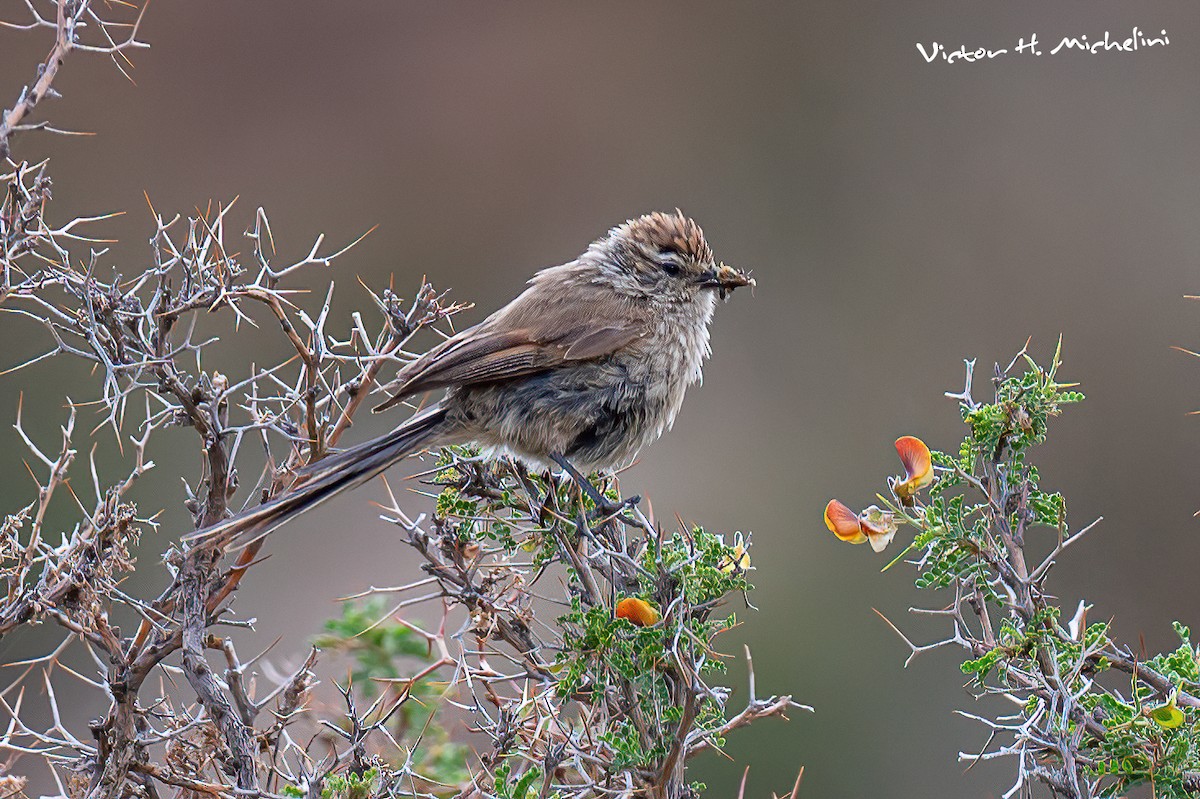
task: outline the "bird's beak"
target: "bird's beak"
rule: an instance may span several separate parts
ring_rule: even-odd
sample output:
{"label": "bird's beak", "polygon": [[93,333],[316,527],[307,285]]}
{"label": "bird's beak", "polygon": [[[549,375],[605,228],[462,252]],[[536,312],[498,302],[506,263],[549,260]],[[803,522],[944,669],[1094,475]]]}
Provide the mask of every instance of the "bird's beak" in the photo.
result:
{"label": "bird's beak", "polygon": [[746,286],[755,286],[756,282],[747,273],[722,263],[714,269],[706,271],[701,277],[701,285],[706,288],[712,288],[717,289],[722,299],[736,288]]}

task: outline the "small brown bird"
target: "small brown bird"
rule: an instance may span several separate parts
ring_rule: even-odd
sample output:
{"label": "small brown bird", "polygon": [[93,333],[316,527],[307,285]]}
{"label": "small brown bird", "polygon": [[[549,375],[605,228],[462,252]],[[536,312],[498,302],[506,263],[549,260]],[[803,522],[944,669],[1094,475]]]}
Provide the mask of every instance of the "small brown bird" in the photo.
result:
{"label": "small brown bird", "polygon": [[374,410],[385,410],[415,395],[446,388],[446,397],[387,434],[318,461],[299,473],[297,485],[277,498],[188,537],[211,542],[262,535],[330,497],[369,480],[415,451],[455,444],[474,443],[491,453],[512,455],[534,467],[561,466],[597,499],[597,493],[578,472],[620,468],[672,425],[688,387],[701,379],[701,363],[710,354],[709,327],[717,297],[754,282],[746,273],[716,262],[698,224],[678,212],[648,214],[613,228],[573,261],[538,271],[522,294],[475,326],[457,334],[405,366],[389,388],[393,396]]}

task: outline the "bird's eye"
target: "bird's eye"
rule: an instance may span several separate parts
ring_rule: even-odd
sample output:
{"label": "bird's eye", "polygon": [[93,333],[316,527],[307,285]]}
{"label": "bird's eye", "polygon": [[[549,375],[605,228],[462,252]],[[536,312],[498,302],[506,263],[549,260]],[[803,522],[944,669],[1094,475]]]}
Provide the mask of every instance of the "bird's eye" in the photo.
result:
{"label": "bird's eye", "polygon": [[677,276],[681,270],[681,265],[677,260],[671,257],[666,257],[661,262],[662,269],[668,276]]}

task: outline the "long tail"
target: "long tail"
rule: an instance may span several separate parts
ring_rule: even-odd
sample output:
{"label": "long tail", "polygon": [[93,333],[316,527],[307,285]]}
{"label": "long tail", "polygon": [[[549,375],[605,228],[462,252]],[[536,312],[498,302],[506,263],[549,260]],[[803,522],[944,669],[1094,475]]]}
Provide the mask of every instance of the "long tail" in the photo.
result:
{"label": "long tail", "polygon": [[407,456],[439,440],[445,431],[446,410],[439,406],[434,406],[410,419],[391,432],[316,462],[299,473],[297,483],[290,489],[272,500],[184,537],[190,545],[226,545],[236,540],[243,546],[261,538],[280,526],[338,494],[367,482]]}

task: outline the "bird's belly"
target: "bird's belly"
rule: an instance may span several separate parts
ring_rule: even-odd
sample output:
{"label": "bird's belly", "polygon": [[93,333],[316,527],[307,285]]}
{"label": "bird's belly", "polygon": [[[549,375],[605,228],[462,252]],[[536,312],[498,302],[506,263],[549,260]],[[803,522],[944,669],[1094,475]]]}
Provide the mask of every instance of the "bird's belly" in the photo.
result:
{"label": "bird's belly", "polygon": [[685,386],[684,381],[639,378],[639,374],[651,375],[645,363],[627,363],[612,358],[585,364],[580,363],[515,380],[464,387],[452,392],[447,401],[457,422],[470,432],[471,439],[482,446],[507,452],[539,466],[549,465],[551,455],[563,455],[581,469],[608,469],[627,465],[645,445],[656,439],[671,422],[679,406]]}

